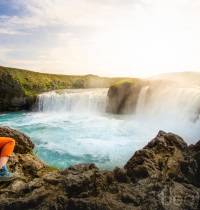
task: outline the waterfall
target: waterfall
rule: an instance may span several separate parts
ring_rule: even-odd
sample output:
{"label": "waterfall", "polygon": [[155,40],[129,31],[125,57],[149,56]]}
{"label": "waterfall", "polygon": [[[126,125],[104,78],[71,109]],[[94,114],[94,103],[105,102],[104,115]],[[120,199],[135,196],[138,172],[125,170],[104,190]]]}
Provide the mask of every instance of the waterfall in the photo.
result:
{"label": "waterfall", "polygon": [[[200,114],[200,87],[198,86],[187,87],[166,85],[157,85],[153,84],[142,88],[138,97],[136,107],[135,115],[141,117],[148,119],[164,119],[169,122],[171,121],[182,120],[195,122],[199,120]],[[75,90],[71,90],[53,91],[41,94],[38,97],[37,110],[41,112],[101,112],[105,112],[105,110],[107,99],[107,95],[108,89],[77,89]]]}
{"label": "waterfall", "polygon": [[53,91],[41,94],[38,97],[37,109],[41,112],[103,112],[105,111],[107,95],[107,89],[76,89],[72,90]]}
{"label": "waterfall", "polygon": [[149,89],[149,86],[146,86],[142,88],[140,92],[139,96],[137,100],[136,110],[136,114],[139,114],[143,112],[144,111],[147,99],[148,94],[147,96],[147,94]]}
{"label": "waterfall", "polygon": [[152,118],[160,117],[164,117],[169,120],[183,120],[189,120],[194,122],[199,119],[200,111],[200,87],[196,86],[192,87],[158,86],[146,86],[141,89],[139,96],[136,108],[136,115]]}

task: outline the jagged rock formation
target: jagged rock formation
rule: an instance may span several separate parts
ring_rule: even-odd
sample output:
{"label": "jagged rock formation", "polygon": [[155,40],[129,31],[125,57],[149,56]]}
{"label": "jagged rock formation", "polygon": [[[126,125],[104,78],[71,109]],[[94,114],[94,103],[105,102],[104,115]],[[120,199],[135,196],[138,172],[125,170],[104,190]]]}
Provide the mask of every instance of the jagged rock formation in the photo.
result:
{"label": "jagged rock formation", "polygon": [[33,150],[34,146],[29,137],[15,130],[5,127],[0,127],[0,136],[9,136],[16,139],[16,147],[13,155],[10,160],[9,165],[10,169],[16,174],[17,178],[13,181],[0,183],[0,209],[4,210],[15,209],[23,210],[24,209],[40,209],[45,210],[49,209],[68,210],[162,210],[200,210],[200,143],[189,146],[177,135],[160,131],[158,135],[145,147],[141,150],[137,151],[127,163],[123,169],[117,168],[113,171],[101,171],[93,164],[82,164],[70,167],[62,171],[53,168],[46,165],[42,162],[34,155]]}

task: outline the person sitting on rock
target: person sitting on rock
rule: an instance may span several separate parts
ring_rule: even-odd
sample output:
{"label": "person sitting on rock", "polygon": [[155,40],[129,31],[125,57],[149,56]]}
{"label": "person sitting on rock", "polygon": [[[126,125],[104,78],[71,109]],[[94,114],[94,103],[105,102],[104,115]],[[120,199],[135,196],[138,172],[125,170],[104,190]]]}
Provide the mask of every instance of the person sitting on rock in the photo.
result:
{"label": "person sitting on rock", "polygon": [[12,173],[10,173],[6,165],[14,149],[15,145],[15,140],[13,138],[7,137],[0,137],[0,181],[7,181],[12,179],[13,177]]}

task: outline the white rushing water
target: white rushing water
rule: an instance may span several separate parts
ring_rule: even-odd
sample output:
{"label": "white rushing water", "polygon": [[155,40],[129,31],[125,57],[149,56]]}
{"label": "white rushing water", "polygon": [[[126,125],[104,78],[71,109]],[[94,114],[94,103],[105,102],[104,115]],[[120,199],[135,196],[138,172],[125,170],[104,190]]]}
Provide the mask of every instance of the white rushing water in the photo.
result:
{"label": "white rushing water", "polygon": [[200,86],[194,86],[186,87],[177,85],[168,85],[164,85],[154,86],[146,86],[141,89],[138,99],[136,108],[136,112],[133,119],[140,121],[143,125],[146,124],[153,130],[157,128],[168,131],[173,132],[182,136],[189,143],[193,143],[200,139],[200,129],[199,131],[200,123]]}
{"label": "white rushing water", "polygon": [[39,111],[46,112],[103,112],[105,111],[107,95],[108,89],[84,89],[80,90],[70,90],[54,91],[46,93],[39,95],[37,108]]}
{"label": "white rushing water", "polygon": [[[136,114],[146,118],[163,118],[169,121],[172,120],[178,120],[182,121],[195,122],[199,120],[200,112],[200,87],[169,87],[171,86],[152,87],[146,86],[141,89],[138,99],[136,110]],[[177,122],[178,127],[181,122]]]}
{"label": "white rushing water", "polygon": [[107,89],[94,89],[54,91],[42,94],[38,97],[37,111],[28,113],[22,112],[0,115],[0,123],[21,130],[31,137],[36,146],[36,152],[43,160],[52,165],[63,168],[75,164],[92,162],[103,168],[112,168],[116,166],[123,166],[136,150],[141,149],[150,140],[156,135],[159,130],[164,130],[168,132],[173,132],[183,137],[189,143],[194,143],[200,139],[200,124],[199,120],[200,102],[200,91],[199,87],[184,87],[162,85],[160,86],[146,86],[141,89],[137,102],[136,112],[132,114],[122,116],[109,114],[105,112],[107,97]]}

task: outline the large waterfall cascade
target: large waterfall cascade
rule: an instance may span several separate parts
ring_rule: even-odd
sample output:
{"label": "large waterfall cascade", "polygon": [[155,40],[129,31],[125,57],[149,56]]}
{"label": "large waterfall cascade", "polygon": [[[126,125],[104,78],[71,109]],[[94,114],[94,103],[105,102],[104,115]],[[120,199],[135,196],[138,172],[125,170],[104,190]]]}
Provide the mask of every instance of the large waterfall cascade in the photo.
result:
{"label": "large waterfall cascade", "polygon": [[78,112],[82,111],[87,112],[103,112],[105,111],[107,95],[108,89],[84,89],[78,90],[80,89],[75,89],[73,90],[65,90],[57,92],[58,91],[53,91],[41,94],[38,98],[38,110],[44,112]]}

